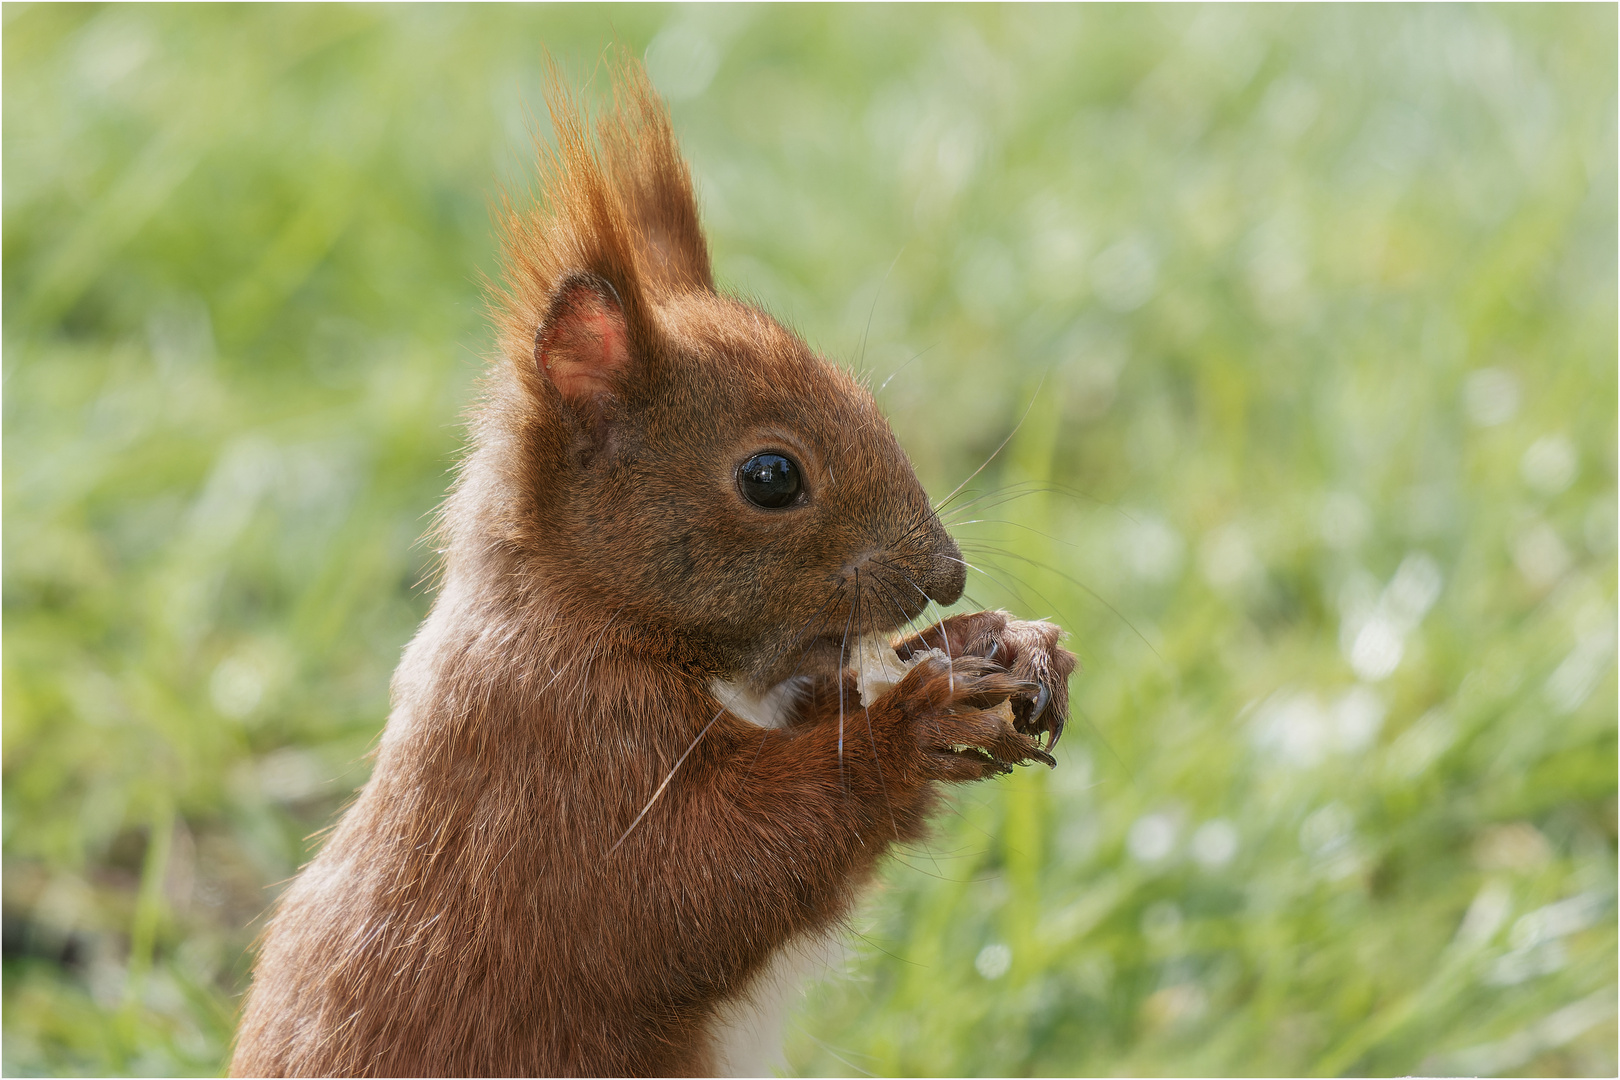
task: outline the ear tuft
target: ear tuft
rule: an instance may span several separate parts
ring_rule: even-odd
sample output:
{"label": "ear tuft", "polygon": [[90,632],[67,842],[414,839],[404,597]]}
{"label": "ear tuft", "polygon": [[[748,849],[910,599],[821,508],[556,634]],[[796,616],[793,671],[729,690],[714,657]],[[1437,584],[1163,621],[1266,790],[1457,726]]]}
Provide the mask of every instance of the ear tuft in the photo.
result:
{"label": "ear tuft", "polygon": [[611,393],[630,367],[630,347],[626,319],[618,293],[605,278],[577,270],[566,275],[555,289],[545,317],[536,335],[534,357],[538,368],[572,408],[587,407],[598,398]]}

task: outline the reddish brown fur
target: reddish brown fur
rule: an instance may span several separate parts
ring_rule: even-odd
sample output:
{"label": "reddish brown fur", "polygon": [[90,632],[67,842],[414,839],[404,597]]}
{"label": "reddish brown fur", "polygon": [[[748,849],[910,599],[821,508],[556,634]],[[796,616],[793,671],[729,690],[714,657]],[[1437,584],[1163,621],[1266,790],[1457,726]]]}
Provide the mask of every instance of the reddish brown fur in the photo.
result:
{"label": "reddish brown fur", "polygon": [[[790,938],[834,924],[891,843],[919,836],[939,780],[977,780],[1042,754],[989,707],[1034,693],[1021,673],[1055,670],[1053,715],[1061,720],[1071,659],[1051,642],[972,616],[933,633],[976,642],[925,656],[897,688],[863,711],[841,666],[841,647],[857,633],[892,629],[961,594],[962,564],[869,394],[761,312],[715,292],[689,180],[663,110],[638,67],[628,67],[595,143],[566,99],[552,109],[558,138],[540,209],[506,215],[506,281],[495,306],[502,348],[472,425],[473,446],[443,513],[443,588],[393,680],[394,705],[371,779],[318,856],[287,891],[264,940],[231,1066],[234,1074],[371,1075],[700,1074],[714,1067],[709,1022]],[[811,499],[787,511],[762,511],[741,499],[733,472],[749,455],[774,447],[798,458]],[[723,711],[708,687],[718,677],[762,690],[796,675],[807,689],[789,727],[767,730]],[[578,383],[547,378],[547,366],[587,361],[581,311],[623,329],[625,353]]]}

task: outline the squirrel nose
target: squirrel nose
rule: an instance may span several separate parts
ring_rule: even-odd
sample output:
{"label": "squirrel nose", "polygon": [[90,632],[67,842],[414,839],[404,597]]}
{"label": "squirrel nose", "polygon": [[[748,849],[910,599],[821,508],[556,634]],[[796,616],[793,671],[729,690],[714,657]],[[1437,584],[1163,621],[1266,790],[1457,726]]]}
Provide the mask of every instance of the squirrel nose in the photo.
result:
{"label": "squirrel nose", "polygon": [[924,549],[914,553],[906,560],[915,585],[927,599],[942,607],[957,602],[965,589],[966,564],[956,543],[936,516],[929,524]]}
{"label": "squirrel nose", "polygon": [[929,598],[940,606],[946,606],[955,602],[961,597],[965,587],[966,564],[956,543],[942,527],[936,526],[935,540],[928,558],[930,570],[923,579],[924,590]]}

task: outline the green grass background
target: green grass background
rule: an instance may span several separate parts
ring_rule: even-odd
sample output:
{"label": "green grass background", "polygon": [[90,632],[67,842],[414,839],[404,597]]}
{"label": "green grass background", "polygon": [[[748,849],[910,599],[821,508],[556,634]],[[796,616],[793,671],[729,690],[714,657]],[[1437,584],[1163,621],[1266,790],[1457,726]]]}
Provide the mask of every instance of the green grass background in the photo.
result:
{"label": "green grass background", "polygon": [[932,842],[900,854],[862,911],[847,965],[810,992],[789,1026],[788,1067],[801,1073],[1114,1074],[1614,1074],[1616,1067],[1616,11],[1614,7],[99,7],[4,7],[4,1072],[208,1074],[221,1069],[262,912],[367,771],[393,664],[428,603],[422,535],[460,441],[461,416],[490,343],[477,281],[496,266],[488,206],[501,188],[529,185],[545,47],[583,84],[614,41],[647,58],[697,175],[720,280],[765,304],[831,358],[868,373],[930,491],[948,492],[1016,432],[956,505],[976,602],[1059,619],[1084,663],[1059,767],[961,791]]}

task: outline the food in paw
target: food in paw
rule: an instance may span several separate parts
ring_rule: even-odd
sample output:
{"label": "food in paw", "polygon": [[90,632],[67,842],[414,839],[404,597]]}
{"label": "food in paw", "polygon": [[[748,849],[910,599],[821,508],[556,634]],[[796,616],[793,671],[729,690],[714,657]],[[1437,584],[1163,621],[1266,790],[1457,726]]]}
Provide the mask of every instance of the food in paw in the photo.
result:
{"label": "food in paw", "polygon": [[905,674],[925,656],[932,654],[945,655],[935,650],[913,652],[906,660],[901,660],[891,645],[887,634],[867,634],[857,640],[852,665],[856,675],[857,686],[862,706],[869,707],[879,698],[904,678]]}
{"label": "food in paw", "polygon": [[[948,659],[943,651],[935,649],[913,651],[902,661],[885,635],[865,635],[858,640],[855,646],[853,668],[862,707],[868,707],[902,680],[906,674],[925,657],[932,655]],[[1016,718],[1012,700],[1005,700],[986,710],[1000,717],[1011,726]]]}

